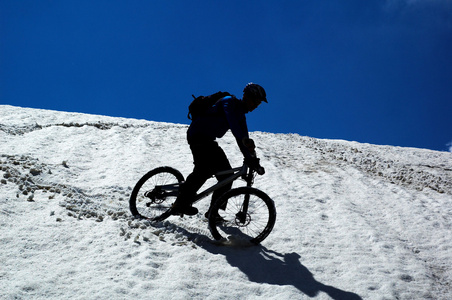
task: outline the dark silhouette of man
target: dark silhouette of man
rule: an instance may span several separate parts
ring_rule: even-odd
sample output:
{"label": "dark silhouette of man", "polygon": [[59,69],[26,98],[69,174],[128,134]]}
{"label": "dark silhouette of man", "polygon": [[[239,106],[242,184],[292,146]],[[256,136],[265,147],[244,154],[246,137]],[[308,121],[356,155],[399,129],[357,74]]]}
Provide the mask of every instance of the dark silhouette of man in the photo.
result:
{"label": "dark silhouette of man", "polygon": [[[254,169],[260,174],[265,172],[263,168],[259,166],[259,160],[255,157],[254,143],[249,137],[246,119],[246,114],[254,110],[263,102],[267,102],[265,90],[259,85],[253,83],[249,83],[244,87],[242,101],[234,96],[226,96],[222,98],[204,114],[196,118],[194,118],[187,132],[187,140],[193,156],[194,164],[193,172],[188,176],[185,182],[181,187],[178,197],[172,207],[172,214],[177,215],[194,215],[198,213],[198,209],[192,206],[192,200],[196,193],[207,180],[218,172],[232,169],[224,150],[216,143],[216,138],[222,138],[229,129],[234,136],[248,166]],[[211,204],[232,187],[232,183],[215,191],[212,196]],[[229,175],[216,176],[219,181],[228,177]],[[206,215],[208,218],[209,211]]]}

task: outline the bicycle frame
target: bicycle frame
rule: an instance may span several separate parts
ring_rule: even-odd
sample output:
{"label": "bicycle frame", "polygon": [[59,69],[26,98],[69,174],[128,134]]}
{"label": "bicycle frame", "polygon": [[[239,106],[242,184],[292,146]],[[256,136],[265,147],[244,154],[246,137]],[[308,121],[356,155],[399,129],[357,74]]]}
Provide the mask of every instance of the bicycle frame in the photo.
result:
{"label": "bicycle frame", "polygon": [[[220,181],[214,185],[198,194],[193,198],[193,203],[195,203],[206,197],[218,189],[219,189],[234,181],[240,177],[242,177],[246,180],[248,188],[252,185],[253,179],[253,170],[248,168],[246,164],[244,164],[240,167],[234,168],[229,170],[218,172],[213,176],[232,174],[232,175],[224,180]],[[177,196],[181,184],[177,183],[175,184],[170,184],[166,185],[156,186],[155,189],[165,193],[166,196]]]}

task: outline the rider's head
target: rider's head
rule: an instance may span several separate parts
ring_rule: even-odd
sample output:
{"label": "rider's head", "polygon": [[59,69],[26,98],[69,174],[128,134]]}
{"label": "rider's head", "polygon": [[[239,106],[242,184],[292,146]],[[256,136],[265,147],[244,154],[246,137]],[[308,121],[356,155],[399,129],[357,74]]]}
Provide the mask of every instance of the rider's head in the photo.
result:
{"label": "rider's head", "polygon": [[260,105],[262,101],[268,103],[266,97],[266,93],[264,89],[264,88],[257,84],[252,83],[248,83],[244,89],[243,92],[243,100],[249,112],[253,111],[256,108]]}

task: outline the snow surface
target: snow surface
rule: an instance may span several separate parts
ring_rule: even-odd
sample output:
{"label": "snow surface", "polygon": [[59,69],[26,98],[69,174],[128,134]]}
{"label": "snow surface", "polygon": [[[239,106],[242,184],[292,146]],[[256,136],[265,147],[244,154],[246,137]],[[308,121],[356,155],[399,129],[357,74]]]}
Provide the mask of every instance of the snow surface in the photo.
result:
{"label": "snow surface", "polygon": [[[192,167],[191,154],[185,140],[186,125],[15,107],[0,105],[0,224],[1,232],[0,299],[326,299],[452,299],[452,153],[400,147],[380,146],[337,140],[322,140],[291,134],[251,133],[267,173],[256,179],[255,186],[264,191],[275,201],[278,215],[274,230],[259,247],[222,246],[212,242],[203,214],[210,201],[204,200],[196,204],[202,213],[193,217],[172,217],[158,225],[132,219],[128,210],[128,197],[137,180],[149,170],[164,165],[175,167],[187,177]],[[233,165],[239,166],[242,160],[231,134],[220,140]]]}

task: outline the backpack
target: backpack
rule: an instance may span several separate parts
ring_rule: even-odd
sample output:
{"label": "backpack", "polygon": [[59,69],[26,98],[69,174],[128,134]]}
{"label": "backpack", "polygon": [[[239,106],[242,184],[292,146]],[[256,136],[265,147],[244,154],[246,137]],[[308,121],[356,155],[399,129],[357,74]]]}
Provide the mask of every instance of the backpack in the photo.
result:
{"label": "backpack", "polygon": [[189,120],[190,119],[193,120],[201,116],[206,114],[209,109],[210,108],[218,102],[221,98],[232,95],[227,92],[222,92],[220,91],[218,92],[208,96],[201,96],[195,97],[193,94],[192,96],[194,99],[188,107],[189,111],[187,116]]}

